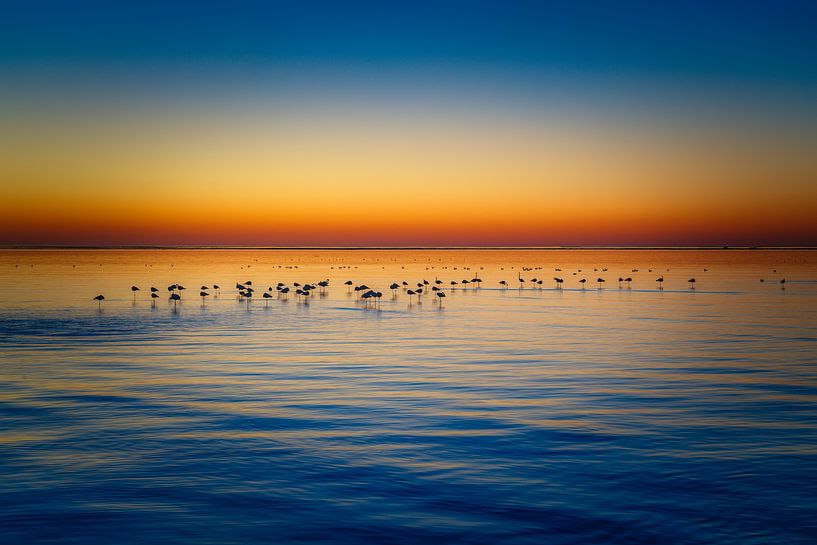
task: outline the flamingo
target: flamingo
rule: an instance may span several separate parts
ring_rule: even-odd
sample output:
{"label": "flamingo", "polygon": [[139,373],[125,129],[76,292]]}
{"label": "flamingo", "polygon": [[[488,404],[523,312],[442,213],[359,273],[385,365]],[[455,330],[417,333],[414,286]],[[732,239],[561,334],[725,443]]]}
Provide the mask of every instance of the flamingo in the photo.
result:
{"label": "flamingo", "polygon": [[695,289],[696,278],[691,278],[687,281],[690,285],[690,289]]}
{"label": "flamingo", "polygon": [[140,289],[140,288],[134,285],[130,288],[133,294],[133,300],[135,303],[136,296],[136,292],[141,290]]}
{"label": "flamingo", "polygon": [[518,273],[518,280],[520,284],[519,288],[520,290],[523,289],[523,286],[526,280],[521,277],[521,273]]}
{"label": "flamingo", "polygon": [[206,291],[200,291],[200,296],[202,300],[202,304],[204,304],[205,300],[205,298],[209,296],[209,292],[208,294]]}
{"label": "flamingo", "polygon": [[602,283],[606,282],[605,281],[605,279],[598,277],[596,281],[597,281],[599,288],[597,289],[601,290],[602,288]]}
{"label": "flamingo", "polygon": [[583,278],[578,281],[582,284],[582,289],[585,289],[585,287],[587,280],[586,278]]}
{"label": "flamingo", "polygon": [[415,295],[415,291],[414,291],[410,289],[405,292],[408,294],[410,299],[410,304],[412,300],[411,298]]}
{"label": "flamingo", "polygon": [[181,297],[177,292],[176,294],[175,292],[170,295],[170,301],[171,299],[174,303],[174,310],[176,310],[176,307],[177,303],[181,298]]}
{"label": "flamingo", "polygon": [[451,290],[454,291],[455,291],[458,284],[456,281],[450,281]]}
{"label": "flamingo", "polygon": [[216,296],[220,295],[219,294],[220,286],[216,284],[214,284],[213,287],[216,293]]}
{"label": "flamingo", "polygon": [[155,307],[155,300],[159,297],[158,293],[154,292],[151,293],[152,303],[152,307]]}
{"label": "flamingo", "polygon": [[159,291],[158,288],[152,287],[151,286],[150,291],[151,293],[155,293]]}
{"label": "flamingo", "polygon": [[441,307],[443,303],[443,298],[447,297],[446,296],[446,295],[443,291],[439,291],[435,294],[438,298],[440,305]]}
{"label": "flamingo", "polygon": [[622,288],[622,284],[624,280],[622,277],[619,277],[618,280],[618,286],[620,290]]}
{"label": "flamingo", "polygon": [[105,299],[104,295],[100,294],[93,298],[94,301],[95,299],[98,303],[98,307],[101,311],[101,302]]}
{"label": "flamingo", "polygon": [[663,289],[663,285],[664,279],[663,275],[655,280],[657,281],[659,285],[659,289]]}
{"label": "flamingo", "polygon": [[508,285],[506,281],[504,280],[502,280],[498,283],[504,288],[502,289],[507,289]]}
{"label": "flamingo", "polygon": [[395,283],[393,283],[390,285],[390,289],[392,290],[393,297],[396,297],[396,291],[400,288],[399,284]]}
{"label": "flamingo", "polygon": [[273,296],[268,292],[264,292],[263,295],[264,300],[265,298],[265,306],[268,306],[269,299]]}
{"label": "flamingo", "polygon": [[786,279],[784,278],[780,280],[781,289],[784,290],[785,290]]}
{"label": "flamingo", "polygon": [[632,277],[628,277],[624,279],[627,284],[627,288],[630,289],[631,289],[631,287]]}

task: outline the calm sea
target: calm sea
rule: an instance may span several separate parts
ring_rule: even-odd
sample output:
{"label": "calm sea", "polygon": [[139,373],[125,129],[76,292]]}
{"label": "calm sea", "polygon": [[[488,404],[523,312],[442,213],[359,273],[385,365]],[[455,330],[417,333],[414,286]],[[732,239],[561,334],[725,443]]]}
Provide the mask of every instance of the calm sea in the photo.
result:
{"label": "calm sea", "polygon": [[[253,250],[61,251],[0,251],[0,542],[12,544],[253,543],[700,544],[814,543],[817,538],[817,251],[273,251]],[[325,295],[314,292],[306,304],[296,297],[263,299],[260,294],[278,283],[313,283],[330,279]],[[393,295],[388,284],[442,280],[447,297]],[[378,308],[369,308],[343,285],[347,279],[383,292]],[[235,283],[253,281],[254,301],[238,300]],[[166,287],[175,282],[187,287],[175,309]],[[481,288],[450,290],[450,281],[482,279]],[[149,287],[158,287],[160,297],[152,305]],[[198,294],[203,284],[211,294],[203,303]]]}

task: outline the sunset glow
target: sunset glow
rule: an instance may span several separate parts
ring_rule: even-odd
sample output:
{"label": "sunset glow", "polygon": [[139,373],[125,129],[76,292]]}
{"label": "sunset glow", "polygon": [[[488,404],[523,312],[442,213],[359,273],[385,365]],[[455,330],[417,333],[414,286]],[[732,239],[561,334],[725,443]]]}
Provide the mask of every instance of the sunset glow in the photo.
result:
{"label": "sunset glow", "polygon": [[[486,44],[481,32],[494,7],[455,17],[461,27],[445,29],[417,14],[399,14],[415,22],[425,39],[393,32],[385,22],[399,11],[372,7],[367,21],[351,20],[330,6],[309,17],[299,12],[259,8],[254,24],[235,14],[220,23],[231,54],[210,48],[207,29],[219,16],[205,11],[190,25],[172,10],[160,19],[100,6],[101,14],[117,14],[132,33],[119,36],[95,20],[72,21],[73,14],[36,14],[20,7],[3,36],[0,148],[0,244],[123,245],[422,246],[475,245],[805,245],[817,242],[817,154],[817,117],[812,96],[816,79],[814,35],[800,33],[793,20],[781,39],[774,27],[750,36],[754,11],[738,22],[718,11],[702,22],[695,7],[671,24],[646,7],[626,40],[590,12],[529,6],[509,11],[517,28],[492,28],[492,42]],[[711,36],[711,51],[673,58],[688,32],[702,32],[717,24],[755,54],[781,58],[744,66],[744,56]],[[600,50],[593,57],[583,50],[582,35],[544,36],[523,21],[583,20],[597,31]],[[666,61],[660,69],[629,51],[628,42],[639,35],[654,40],[652,53]],[[729,62],[717,77],[710,72],[711,54]],[[334,16],[351,25],[339,35],[331,24]],[[666,36],[655,36],[648,25],[663,25]],[[149,23],[153,29],[151,41],[138,32]]]}

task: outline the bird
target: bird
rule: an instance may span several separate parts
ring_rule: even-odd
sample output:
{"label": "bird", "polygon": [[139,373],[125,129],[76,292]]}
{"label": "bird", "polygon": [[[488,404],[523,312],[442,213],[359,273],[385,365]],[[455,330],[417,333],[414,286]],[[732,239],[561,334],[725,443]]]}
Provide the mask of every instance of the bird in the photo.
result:
{"label": "bird", "polygon": [[784,290],[785,290],[786,279],[784,278],[780,280],[781,289]]}
{"label": "bird", "polygon": [[218,296],[220,288],[220,286],[216,284],[214,284],[213,287],[216,293],[216,297]]}
{"label": "bird", "polygon": [[658,278],[657,277],[656,282],[658,282],[659,288],[659,289],[663,289],[663,287],[664,277],[662,276]]}
{"label": "bird", "polygon": [[558,277],[554,277],[553,280],[554,280],[556,284],[556,288],[559,289],[561,288],[561,284],[563,283],[563,279]]}
{"label": "bird", "polygon": [[440,305],[442,306],[443,300],[446,296],[446,294],[442,291],[437,291],[436,296],[438,297]]}
{"label": "bird", "polygon": [[695,289],[696,278],[691,278],[687,281],[690,285],[690,289]]}
{"label": "bird", "polygon": [[596,281],[597,281],[599,288],[597,289],[601,290],[602,288],[602,283],[606,282],[605,281],[605,279],[598,277]]}
{"label": "bird", "polygon": [[525,282],[525,281],[526,280],[521,277],[521,273],[518,273],[518,280],[520,284],[519,288],[520,290],[522,289]]}
{"label": "bird", "polygon": [[582,284],[582,289],[585,289],[585,287],[587,280],[586,278],[583,278],[578,281]]}
{"label": "bird", "polygon": [[154,292],[151,293],[152,303],[152,307],[155,307],[155,300],[159,297],[158,293]]}
{"label": "bird", "polygon": [[180,294],[173,292],[170,296],[170,301],[171,299],[174,303],[174,311],[176,308],[177,303],[181,298]]}
{"label": "bird", "polygon": [[623,277],[619,277],[618,280],[618,286],[620,290],[622,288],[622,284],[624,281]]}
{"label": "bird", "polygon": [[630,289],[631,287],[632,277],[628,277],[624,279],[627,284],[627,288]]}
{"label": "bird", "polygon": [[134,285],[130,288],[133,294],[133,300],[135,301],[137,291],[140,291],[140,287]]}
{"label": "bird", "polygon": [[506,281],[504,280],[502,280],[498,283],[504,288],[502,289],[507,289],[508,286]]}
{"label": "bird", "polygon": [[415,295],[415,291],[410,289],[405,292],[408,294],[410,299],[410,304],[412,300],[411,298]]}
{"label": "bird", "polygon": [[393,296],[396,296],[396,289],[397,291],[400,287],[400,285],[396,283],[392,283],[390,286],[390,288],[392,291]]}
{"label": "bird", "polygon": [[104,295],[100,294],[93,298],[93,299],[97,301],[98,303],[98,308],[101,309],[101,302],[105,299]]}
{"label": "bird", "polygon": [[200,291],[200,296],[202,300],[202,305],[204,302],[206,297],[210,296],[208,295],[210,294],[205,291]]}
{"label": "bird", "polygon": [[159,291],[158,288],[152,287],[151,286],[150,291],[151,293],[155,293]]}
{"label": "bird", "polygon": [[268,292],[265,292],[263,294],[263,298],[265,299],[265,303],[268,307],[268,303],[269,299],[273,296]]}

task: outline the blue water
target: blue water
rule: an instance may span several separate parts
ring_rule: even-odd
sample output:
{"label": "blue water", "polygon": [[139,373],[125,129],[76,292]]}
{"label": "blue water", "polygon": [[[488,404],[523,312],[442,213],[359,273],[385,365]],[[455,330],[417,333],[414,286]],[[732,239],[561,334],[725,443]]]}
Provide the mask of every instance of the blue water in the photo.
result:
{"label": "blue water", "polygon": [[817,536],[817,304],[817,287],[805,283],[786,289],[715,280],[695,291],[678,289],[588,290],[483,290],[450,293],[442,309],[429,298],[410,307],[404,295],[384,297],[380,310],[365,309],[338,284],[305,306],[295,300],[243,303],[227,292],[203,305],[189,297],[175,313],[164,297],[154,309],[143,298],[132,304],[128,290],[109,296],[101,312],[85,297],[67,295],[57,304],[7,305],[0,313],[0,543],[332,543],[496,543],[521,544],[814,543]]}

